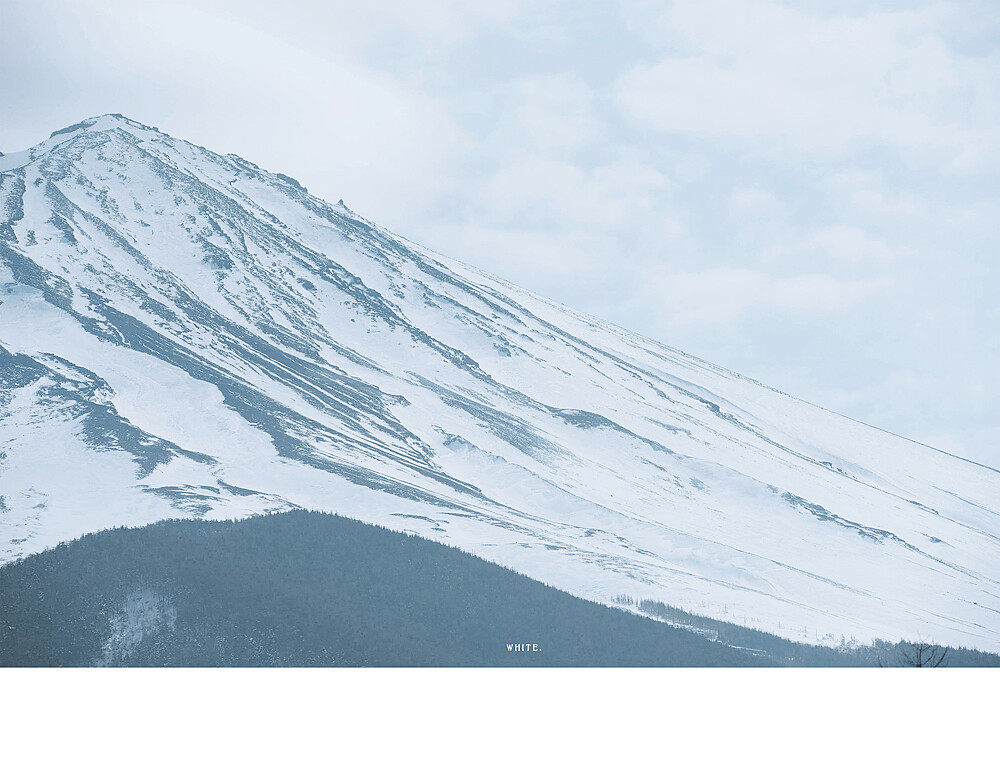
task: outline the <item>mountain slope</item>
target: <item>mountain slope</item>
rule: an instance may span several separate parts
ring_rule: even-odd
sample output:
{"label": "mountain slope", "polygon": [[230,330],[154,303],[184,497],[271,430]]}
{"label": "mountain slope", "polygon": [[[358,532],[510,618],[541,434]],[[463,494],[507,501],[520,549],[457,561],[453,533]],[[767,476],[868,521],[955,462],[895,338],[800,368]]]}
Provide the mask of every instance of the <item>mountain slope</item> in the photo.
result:
{"label": "mountain slope", "polygon": [[87,532],[187,515],[223,518],[301,507],[323,510],[353,504],[353,517],[445,541],[587,599],[646,598],[801,640],[928,639],[1000,652],[1000,473],[832,414],[677,351],[577,313],[393,235],[340,205],[326,204],[284,175],[271,174],[234,155],[222,156],[112,114],[61,130],[31,151],[0,157],[0,559],[18,558]]}

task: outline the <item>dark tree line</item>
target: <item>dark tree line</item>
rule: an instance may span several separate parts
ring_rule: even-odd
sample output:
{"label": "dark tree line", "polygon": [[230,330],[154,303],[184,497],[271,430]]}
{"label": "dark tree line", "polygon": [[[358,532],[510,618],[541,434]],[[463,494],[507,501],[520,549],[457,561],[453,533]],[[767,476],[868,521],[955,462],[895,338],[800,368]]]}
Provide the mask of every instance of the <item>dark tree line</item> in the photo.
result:
{"label": "dark tree line", "polygon": [[[699,618],[723,633],[716,641],[688,630],[577,598],[446,545],[329,514],[297,511],[236,521],[168,521],[140,528],[102,531],[0,568],[0,666],[132,665],[137,666],[698,666],[875,665],[866,652],[852,656],[827,648],[811,648],[748,629]],[[963,665],[969,651],[951,651],[949,665]],[[998,657],[976,654],[985,660],[971,665],[997,665]],[[507,650],[513,644],[538,645],[529,649]]]}
{"label": "dark tree line", "polygon": [[[230,522],[170,521],[140,528],[103,531],[0,568],[0,665],[267,666],[727,666],[768,665],[769,661],[642,617],[580,599],[450,547],[329,514],[297,511]],[[538,644],[538,649],[508,651],[507,644]]]}

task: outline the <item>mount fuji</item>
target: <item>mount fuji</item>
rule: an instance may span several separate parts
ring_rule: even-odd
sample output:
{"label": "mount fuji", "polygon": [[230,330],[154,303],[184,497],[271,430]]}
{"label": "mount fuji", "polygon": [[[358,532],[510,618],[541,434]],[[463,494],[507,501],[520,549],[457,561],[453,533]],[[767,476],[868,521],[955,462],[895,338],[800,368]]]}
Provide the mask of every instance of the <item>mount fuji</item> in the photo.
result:
{"label": "mount fuji", "polygon": [[588,600],[614,605],[643,598],[809,643],[905,638],[1000,652],[1000,472],[851,420],[602,321],[586,316],[397,236],[342,205],[324,202],[286,175],[271,173],[236,155],[220,155],[118,115],[104,115],[58,131],[31,150],[0,156],[0,562],[7,563],[103,528],[146,525],[170,517],[223,519],[302,508],[331,512],[453,545]]}

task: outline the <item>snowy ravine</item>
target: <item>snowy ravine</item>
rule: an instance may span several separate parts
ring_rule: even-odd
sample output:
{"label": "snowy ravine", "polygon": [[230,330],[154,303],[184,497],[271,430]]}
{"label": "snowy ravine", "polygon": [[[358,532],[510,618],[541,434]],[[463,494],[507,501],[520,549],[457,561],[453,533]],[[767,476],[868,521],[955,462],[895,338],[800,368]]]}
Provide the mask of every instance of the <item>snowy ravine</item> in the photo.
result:
{"label": "snowy ravine", "polygon": [[651,599],[802,641],[921,639],[1000,652],[1000,473],[825,411],[698,359],[567,309],[461,263],[434,254],[235,155],[219,155],[119,116],[103,116],[66,128],[27,152],[0,156],[0,563],[97,530],[176,517],[224,518],[301,507],[331,511],[449,543],[583,597],[611,604],[618,595]]}

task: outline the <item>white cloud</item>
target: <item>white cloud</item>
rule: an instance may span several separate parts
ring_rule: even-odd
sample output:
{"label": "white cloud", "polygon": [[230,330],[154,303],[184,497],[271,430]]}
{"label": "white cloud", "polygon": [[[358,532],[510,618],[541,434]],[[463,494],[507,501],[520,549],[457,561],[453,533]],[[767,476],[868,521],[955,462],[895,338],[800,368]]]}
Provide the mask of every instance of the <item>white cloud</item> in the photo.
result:
{"label": "white cloud", "polygon": [[916,200],[905,188],[889,188],[885,179],[879,172],[855,168],[838,170],[828,176],[825,183],[831,192],[841,201],[851,207],[883,215],[891,215],[896,218],[913,216],[921,211]]}
{"label": "white cloud", "polygon": [[739,214],[757,215],[762,214],[770,216],[774,216],[782,214],[784,210],[783,204],[771,193],[758,187],[737,187],[732,191],[731,202],[734,211]]}
{"label": "white cloud", "polygon": [[751,310],[765,310],[770,313],[820,313],[846,310],[862,299],[891,288],[893,282],[887,278],[872,280],[839,280],[825,274],[811,274],[777,277],[764,271],[745,268],[714,268],[702,272],[686,273],[662,273],[650,279],[646,288],[659,299],[668,326],[696,324],[707,325],[733,322]]}
{"label": "white cloud", "polygon": [[617,96],[623,110],[635,119],[665,132],[766,141],[771,149],[840,150],[858,141],[877,140],[898,147],[939,152],[958,165],[996,153],[998,142],[989,119],[979,118],[994,107],[999,92],[988,63],[970,61],[954,54],[935,32],[942,13],[939,9],[823,18],[766,1],[728,0],[677,0],[663,16],[658,27],[687,41],[682,54],[668,55],[655,64],[637,66],[620,79]]}
{"label": "white cloud", "polygon": [[585,228],[621,226],[637,219],[650,210],[659,191],[667,186],[667,180],[655,169],[633,159],[623,158],[588,170],[573,163],[533,153],[518,152],[513,154],[482,188],[480,200],[484,213],[516,226],[520,223],[538,224],[540,220],[559,228],[569,225],[581,225]]}
{"label": "white cloud", "polygon": [[776,241],[788,227],[787,211],[786,204],[774,194],[756,186],[749,187],[735,187],[730,196],[729,210],[731,223],[741,232],[741,236],[748,238],[754,235],[761,236],[772,249],[775,245]]}
{"label": "white cloud", "polygon": [[405,0],[286,0],[279,4],[267,0],[173,0],[172,6],[188,5],[251,26],[260,31],[294,40],[300,46],[304,44],[313,52],[362,54],[368,47],[387,41],[439,48],[456,44],[469,37],[478,27],[504,23],[513,17],[523,5],[522,0],[493,0],[487,3],[474,0],[422,0],[418,3]]}
{"label": "white cloud", "polygon": [[533,146],[540,151],[563,151],[578,148],[590,143],[598,136],[599,126],[593,111],[594,92],[584,83],[562,76],[550,76],[538,78],[529,78],[520,83],[521,102],[517,108],[518,123]]}
{"label": "white cloud", "polygon": [[905,258],[908,252],[903,246],[893,246],[870,236],[861,228],[845,225],[840,225],[822,229],[812,235],[808,243],[834,259],[846,262],[871,262],[879,264],[885,264]]}

